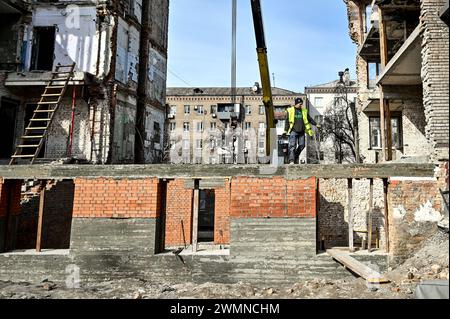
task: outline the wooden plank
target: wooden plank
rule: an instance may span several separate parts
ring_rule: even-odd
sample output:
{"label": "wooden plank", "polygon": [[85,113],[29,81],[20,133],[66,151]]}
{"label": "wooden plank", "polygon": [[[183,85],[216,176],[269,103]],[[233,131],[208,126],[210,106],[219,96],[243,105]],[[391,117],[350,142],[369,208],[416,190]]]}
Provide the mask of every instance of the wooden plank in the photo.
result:
{"label": "wooden plank", "polygon": [[382,276],[383,275],[374,270],[350,256],[348,252],[342,250],[334,249],[328,249],[327,252],[330,256],[336,260],[344,266],[360,276],[366,280],[370,283],[387,283],[390,281]]}
{"label": "wooden plank", "polygon": [[360,35],[359,44],[361,45],[364,41],[365,30],[364,29],[364,4],[360,3],[358,5],[358,18],[360,26]]}
{"label": "wooden plank", "polygon": [[384,21],[383,11],[379,7],[379,25],[380,45],[380,52],[381,66],[383,70],[384,68],[388,62],[388,45],[386,31],[386,21]]}
{"label": "wooden plank", "polygon": [[392,149],[392,135],[391,118],[389,102],[389,100],[385,100],[385,107],[386,135],[386,149],[387,147],[386,160],[390,162],[393,158]]}
{"label": "wooden plank", "polygon": [[[380,95],[380,127],[381,131],[382,151],[382,156],[384,160],[389,160],[387,149],[386,140],[387,140],[386,135],[387,130],[385,113],[386,107],[386,102],[384,98],[383,87],[382,85],[379,85]],[[379,24],[380,46],[380,56],[382,72],[388,62],[388,46],[386,32],[386,23],[383,18],[383,13],[380,7],[379,10]]]}
{"label": "wooden plank", "polygon": [[369,194],[369,201],[368,206],[369,204],[368,217],[368,244],[367,248],[370,253],[372,251],[371,247],[372,241],[372,228],[373,228],[372,224],[373,200],[373,179],[370,179]]}
{"label": "wooden plank", "polygon": [[349,251],[352,252],[354,251],[354,244],[353,227],[354,229],[353,220],[352,201],[352,180],[350,177],[348,180],[348,224],[349,230],[348,228],[349,244]]}
{"label": "wooden plank", "polygon": [[387,157],[386,152],[386,145],[385,116],[385,101],[384,97],[383,86],[379,84],[380,104],[379,108],[380,116],[380,123],[381,139],[382,159],[383,163],[385,161]]}
{"label": "wooden plank", "polygon": [[199,189],[195,189],[194,191],[193,202],[193,213],[192,234],[192,247],[194,253],[198,250],[198,224],[199,204]]}
{"label": "wooden plank", "polygon": [[42,230],[43,222],[43,215],[45,198],[46,182],[42,180],[41,185],[42,189],[40,195],[39,209],[38,216],[37,236],[36,241],[36,251],[39,252],[41,251]]}

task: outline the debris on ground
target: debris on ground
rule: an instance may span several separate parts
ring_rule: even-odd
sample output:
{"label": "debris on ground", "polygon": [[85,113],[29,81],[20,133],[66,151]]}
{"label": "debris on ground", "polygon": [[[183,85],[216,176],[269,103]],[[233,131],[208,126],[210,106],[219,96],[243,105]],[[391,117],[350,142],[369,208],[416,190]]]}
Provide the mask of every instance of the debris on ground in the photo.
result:
{"label": "debris on ground", "polygon": [[389,269],[385,275],[392,281],[387,284],[368,284],[363,278],[350,276],[341,280],[318,279],[302,280],[285,286],[269,285],[261,287],[241,282],[233,284],[203,283],[154,283],[144,279],[132,278],[81,285],[80,289],[68,288],[63,284],[57,284],[46,279],[34,284],[27,282],[17,283],[0,281],[0,299],[132,299],[264,299],[410,299],[414,298],[414,291],[419,283],[428,280],[443,279],[448,281],[449,275],[448,233],[440,231],[434,236],[425,241],[423,246],[410,258],[395,269]]}

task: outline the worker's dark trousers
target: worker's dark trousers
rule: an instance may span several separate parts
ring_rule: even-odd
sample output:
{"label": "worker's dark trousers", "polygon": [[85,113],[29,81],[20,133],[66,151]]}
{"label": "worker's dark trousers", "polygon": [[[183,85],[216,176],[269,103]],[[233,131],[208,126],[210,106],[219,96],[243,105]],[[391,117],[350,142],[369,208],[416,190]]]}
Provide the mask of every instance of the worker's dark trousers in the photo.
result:
{"label": "worker's dark trousers", "polygon": [[305,147],[305,134],[303,133],[298,133],[294,131],[290,133],[289,140],[289,162],[293,162],[296,164],[300,163],[299,162],[299,157],[301,153]]}

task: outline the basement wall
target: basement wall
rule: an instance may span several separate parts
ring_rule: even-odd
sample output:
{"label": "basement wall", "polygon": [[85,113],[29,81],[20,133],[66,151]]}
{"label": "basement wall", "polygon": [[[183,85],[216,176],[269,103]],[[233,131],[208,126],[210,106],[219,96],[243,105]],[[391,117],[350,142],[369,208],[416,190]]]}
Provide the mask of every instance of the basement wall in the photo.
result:
{"label": "basement wall", "polygon": [[[346,206],[346,177],[323,178],[325,172],[330,176],[337,173],[329,166],[315,167],[321,171],[318,178],[302,176],[302,171],[311,173],[314,169],[281,167],[272,178],[251,173],[252,166],[241,169],[241,173],[232,177],[228,175],[235,167],[214,168],[213,175],[208,178],[197,174],[195,170],[174,166],[151,166],[152,174],[135,166],[134,171],[147,176],[121,176],[129,166],[111,166],[107,168],[95,167],[97,172],[110,177],[97,177],[89,172],[89,166],[66,166],[52,168],[52,175],[67,175],[67,168],[79,176],[71,178],[74,184],[70,240],[70,248],[37,253],[8,252],[0,255],[0,280],[41,280],[45,277],[57,281],[64,281],[74,268],[79,270],[81,282],[105,280],[132,276],[157,282],[212,282],[233,283],[241,281],[264,285],[277,283],[286,284],[319,276],[323,278],[345,278],[351,275],[327,255],[319,253],[321,234],[328,234],[326,245],[348,245],[343,234],[348,228]],[[362,260],[376,264],[382,269],[387,269],[388,262],[397,262],[409,256],[435,231],[442,207],[438,195],[438,187],[443,188],[448,178],[448,168],[426,165],[426,172],[413,165],[401,164],[392,168],[399,176],[390,176],[388,187],[388,213],[390,253],[364,254]],[[209,252],[191,253],[189,248],[177,256],[165,248],[184,248],[192,243],[192,193],[197,178],[201,189],[214,189],[217,204],[214,243],[223,247]],[[368,178],[353,179],[353,205],[355,229],[366,227],[368,188]],[[382,197],[382,178],[375,178],[374,193],[374,227],[385,225]],[[0,221],[5,215],[5,202],[9,203],[5,194],[21,194],[13,180],[3,178],[0,190]],[[352,177],[388,169],[384,166],[374,166],[370,169],[363,165],[354,167]],[[11,217],[20,212],[20,198],[13,196]],[[0,168],[1,176],[8,176],[8,167]],[[404,169],[417,176],[407,176]],[[192,178],[180,176],[184,171]],[[381,253],[386,240],[382,238]],[[16,176],[20,176],[20,169],[15,171]]]}

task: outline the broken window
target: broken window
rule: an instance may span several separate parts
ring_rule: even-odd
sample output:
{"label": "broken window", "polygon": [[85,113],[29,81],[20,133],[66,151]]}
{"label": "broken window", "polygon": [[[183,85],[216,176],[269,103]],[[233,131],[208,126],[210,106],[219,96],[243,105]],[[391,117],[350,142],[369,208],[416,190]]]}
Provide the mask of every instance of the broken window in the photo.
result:
{"label": "broken window", "polygon": [[52,71],[53,67],[54,56],[55,42],[55,27],[54,26],[50,27],[35,27],[33,33],[33,41],[31,63],[30,70]]}
{"label": "broken window", "polygon": [[[369,123],[370,137],[370,147],[373,149],[378,149],[382,147],[381,138],[381,134],[380,117],[370,117]],[[400,149],[402,148],[401,127],[401,121],[400,117],[392,117],[391,120],[392,144],[393,148]]]}
{"label": "broken window", "polygon": [[380,73],[381,68],[381,64],[376,62],[368,62],[367,65],[367,78],[368,88],[371,89],[375,88],[377,79]]}
{"label": "broken window", "polygon": [[154,133],[153,140],[154,144],[158,144],[159,145],[161,141],[161,131],[160,124],[158,122],[154,122]]}
{"label": "broken window", "polygon": [[0,107],[0,158],[8,158],[12,155],[14,148],[14,144],[16,117],[17,110],[19,106],[19,102],[7,99],[2,96]]}

